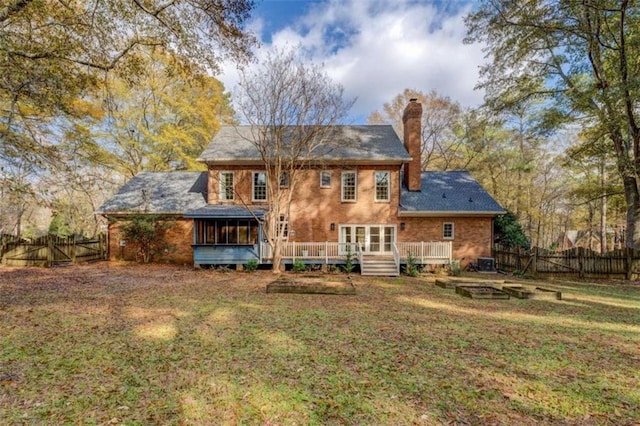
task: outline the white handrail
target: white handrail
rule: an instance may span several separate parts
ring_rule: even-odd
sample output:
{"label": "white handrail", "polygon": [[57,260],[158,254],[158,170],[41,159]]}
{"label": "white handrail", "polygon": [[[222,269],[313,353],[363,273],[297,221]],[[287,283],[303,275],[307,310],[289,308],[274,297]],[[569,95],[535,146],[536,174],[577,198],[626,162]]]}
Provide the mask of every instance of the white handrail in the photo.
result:
{"label": "white handrail", "polygon": [[397,243],[393,243],[392,246],[392,251],[394,259],[394,262],[396,266],[396,271],[399,276],[400,272],[400,253],[396,244]]}

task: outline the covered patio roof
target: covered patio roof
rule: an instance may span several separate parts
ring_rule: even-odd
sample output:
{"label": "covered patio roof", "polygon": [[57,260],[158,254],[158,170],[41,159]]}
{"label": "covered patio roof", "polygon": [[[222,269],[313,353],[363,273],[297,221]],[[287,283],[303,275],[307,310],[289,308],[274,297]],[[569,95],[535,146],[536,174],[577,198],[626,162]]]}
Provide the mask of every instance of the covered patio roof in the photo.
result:
{"label": "covered patio roof", "polygon": [[242,206],[238,205],[206,205],[206,206],[188,211],[184,213],[184,218],[208,218],[249,219],[264,219],[267,209],[264,207]]}

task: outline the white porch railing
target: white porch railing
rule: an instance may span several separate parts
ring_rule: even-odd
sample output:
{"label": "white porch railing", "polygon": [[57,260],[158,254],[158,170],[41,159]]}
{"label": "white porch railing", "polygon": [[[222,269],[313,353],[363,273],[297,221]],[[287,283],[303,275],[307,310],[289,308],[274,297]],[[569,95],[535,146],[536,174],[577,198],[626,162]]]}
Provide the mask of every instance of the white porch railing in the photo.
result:
{"label": "white porch railing", "polygon": [[[353,255],[360,263],[362,254],[370,254],[362,250],[358,243],[318,242],[282,242],[281,249],[282,260],[313,260],[328,263],[332,260],[344,260],[349,250]],[[452,242],[397,242],[393,244],[392,253],[398,265],[409,257],[409,253],[419,264],[450,264],[452,259]],[[267,242],[260,242],[260,248],[261,260],[272,260],[272,248]]]}
{"label": "white porch railing", "polygon": [[407,259],[411,253],[411,255],[419,264],[450,264],[452,260],[452,244],[451,240],[446,242],[400,242],[396,243],[402,259]]}
{"label": "white porch railing", "polygon": [[[289,259],[294,260],[298,259],[305,260],[323,260],[326,264],[330,260],[343,259],[350,250],[355,259],[359,259],[359,249],[358,244],[354,243],[320,242],[283,242],[281,245],[281,255],[283,259]],[[268,260],[273,257],[271,245],[265,241],[260,243],[261,259]]]}
{"label": "white porch railing", "polygon": [[392,251],[396,268],[397,274],[400,275],[400,257],[401,257],[396,243],[392,243]]}

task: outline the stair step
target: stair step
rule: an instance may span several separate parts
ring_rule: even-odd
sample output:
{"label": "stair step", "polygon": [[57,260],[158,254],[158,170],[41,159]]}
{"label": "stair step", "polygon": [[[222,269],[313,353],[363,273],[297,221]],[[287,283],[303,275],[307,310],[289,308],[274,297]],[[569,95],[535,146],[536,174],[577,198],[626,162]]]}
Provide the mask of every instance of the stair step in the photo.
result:
{"label": "stair step", "polygon": [[399,276],[394,257],[366,256],[362,258],[361,270],[361,274],[365,276]]}

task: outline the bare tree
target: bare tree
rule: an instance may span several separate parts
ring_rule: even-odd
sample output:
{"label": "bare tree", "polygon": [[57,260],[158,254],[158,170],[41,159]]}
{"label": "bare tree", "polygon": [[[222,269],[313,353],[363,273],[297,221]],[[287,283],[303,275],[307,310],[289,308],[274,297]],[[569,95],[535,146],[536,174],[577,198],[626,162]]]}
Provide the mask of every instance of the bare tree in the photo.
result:
{"label": "bare tree", "polygon": [[403,111],[410,99],[415,98],[422,104],[425,112],[422,117],[422,170],[453,170],[463,168],[467,160],[460,154],[463,150],[464,138],[459,137],[456,133],[461,124],[464,114],[459,104],[448,97],[440,95],[434,89],[427,93],[411,89],[405,89],[402,93],[395,96],[391,101],[384,104],[381,111],[374,111],[368,118],[369,124],[391,124],[398,135],[402,135],[402,121]]}
{"label": "bare tree", "polygon": [[274,273],[280,272],[281,246],[286,229],[281,223],[289,218],[291,200],[294,196],[302,171],[321,161],[323,156],[330,152],[336,142],[331,136],[336,127],[347,114],[355,100],[347,101],[343,99],[343,87],[330,79],[318,65],[301,63],[296,57],[294,50],[276,50],[268,53],[266,59],[257,68],[242,72],[237,97],[238,110],[244,121],[251,126],[249,141],[259,153],[265,168],[269,209],[262,222],[264,234],[272,249]]}

